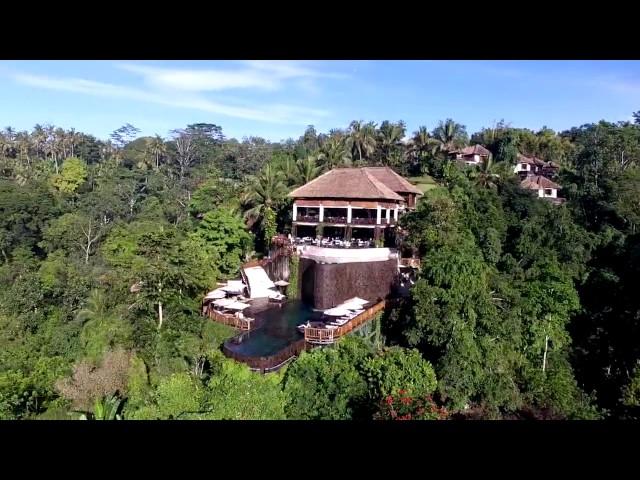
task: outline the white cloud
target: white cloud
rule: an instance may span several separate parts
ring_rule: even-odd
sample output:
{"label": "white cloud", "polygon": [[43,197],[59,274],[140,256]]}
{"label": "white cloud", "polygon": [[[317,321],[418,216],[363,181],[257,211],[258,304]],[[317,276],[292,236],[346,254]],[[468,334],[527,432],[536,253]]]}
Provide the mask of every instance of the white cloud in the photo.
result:
{"label": "white cloud", "polygon": [[249,70],[235,71],[213,70],[173,69],[153,67],[133,64],[118,64],[119,68],[135,73],[142,74],[146,83],[159,88],[165,88],[189,91],[218,91],[227,89],[252,88],[263,90],[273,90],[279,86],[275,78],[271,78],[257,71]]}
{"label": "white cloud", "polygon": [[184,91],[148,91],[137,88],[77,78],[63,77],[53,77],[45,75],[36,75],[20,73],[15,73],[11,76],[20,84],[52,90],[64,91],[111,98],[121,98],[153,103],[174,107],[198,110],[234,117],[265,122],[296,124],[304,125],[309,123],[311,119],[328,115],[328,111],[280,104],[271,105],[267,104],[254,107],[247,107],[216,102]]}
{"label": "white cloud", "polygon": [[170,68],[127,63],[117,63],[117,67],[123,70],[142,75],[146,84],[161,89],[171,89],[200,92],[211,91],[219,91],[231,89],[240,89],[275,90],[284,88],[290,80],[301,80],[305,83],[293,83],[301,86],[307,90],[316,86],[310,87],[314,79],[323,78],[348,78],[342,74],[318,71],[304,66],[298,62],[280,61],[244,61],[237,64],[240,68],[227,69],[217,68],[198,69]]}
{"label": "white cloud", "polygon": [[280,78],[298,78],[302,77],[311,78],[330,78],[339,79],[350,78],[347,74],[332,72],[324,72],[310,68],[305,68],[303,63],[299,62],[285,61],[277,60],[279,61],[252,60],[254,61],[244,61],[243,63],[254,69],[266,71]]}

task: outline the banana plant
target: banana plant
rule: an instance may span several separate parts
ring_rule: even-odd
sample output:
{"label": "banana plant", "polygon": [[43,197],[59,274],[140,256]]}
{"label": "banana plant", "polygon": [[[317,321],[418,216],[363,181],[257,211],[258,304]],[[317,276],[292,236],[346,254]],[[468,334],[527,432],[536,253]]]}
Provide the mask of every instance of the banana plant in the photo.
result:
{"label": "banana plant", "polygon": [[109,395],[95,401],[93,412],[80,415],[80,420],[122,420],[122,416],[118,413],[122,404],[122,400],[115,395]]}

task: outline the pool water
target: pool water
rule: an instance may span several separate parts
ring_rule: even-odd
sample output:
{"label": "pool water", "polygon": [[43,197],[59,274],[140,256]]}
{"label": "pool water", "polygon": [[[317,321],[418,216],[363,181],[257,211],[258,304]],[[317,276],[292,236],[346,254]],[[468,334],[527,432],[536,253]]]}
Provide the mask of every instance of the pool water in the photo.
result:
{"label": "pool water", "polygon": [[320,320],[322,312],[314,311],[307,305],[300,301],[290,301],[281,306],[277,306],[258,312],[254,316],[259,327],[254,330],[228,340],[225,344],[228,349],[243,356],[256,357],[271,356],[299,339],[303,338],[303,334],[297,330],[297,326],[308,321]]}

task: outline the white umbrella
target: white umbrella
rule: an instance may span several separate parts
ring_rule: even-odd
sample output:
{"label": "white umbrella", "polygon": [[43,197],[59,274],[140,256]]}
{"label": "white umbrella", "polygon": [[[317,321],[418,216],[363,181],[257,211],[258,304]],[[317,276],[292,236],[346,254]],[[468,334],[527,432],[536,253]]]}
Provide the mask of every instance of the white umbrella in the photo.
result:
{"label": "white umbrella", "polygon": [[345,304],[349,303],[350,304],[352,303],[362,305],[369,303],[369,301],[358,297],[354,297],[350,299],[349,299],[343,303]]}
{"label": "white umbrella", "polygon": [[208,293],[205,297],[205,299],[221,299],[226,297],[226,292],[220,289],[216,289]]}
{"label": "white umbrella", "polygon": [[251,305],[244,303],[238,302],[234,302],[225,306],[225,308],[235,310],[242,310],[249,307]]}
{"label": "white umbrella", "polygon": [[221,288],[221,290],[222,290],[229,293],[242,293],[244,289],[244,285],[242,284],[238,285],[234,284],[230,284],[226,286]]}
{"label": "white umbrella", "polygon": [[223,298],[223,299],[216,300],[212,303],[216,306],[225,307],[236,302],[234,299],[227,298]]}
{"label": "white umbrella", "polygon": [[277,286],[285,286],[289,285],[289,282],[283,280],[279,280],[275,282],[276,287]]}
{"label": "white umbrella", "polygon": [[340,307],[335,307],[324,311],[324,314],[330,316],[334,316],[339,317],[344,316],[349,314],[350,312],[349,310],[339,306]]}

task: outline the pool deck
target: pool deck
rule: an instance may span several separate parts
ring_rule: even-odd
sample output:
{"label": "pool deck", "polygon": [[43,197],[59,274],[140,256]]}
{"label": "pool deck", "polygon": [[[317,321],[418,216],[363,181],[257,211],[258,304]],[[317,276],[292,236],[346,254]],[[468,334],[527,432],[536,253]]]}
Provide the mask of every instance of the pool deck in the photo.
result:
{"label": "pool deck", "polygon": [[[382,300],[338,328],[309,327],[305,329],[304,335],[298,331],[297,327],[311,318],[320,316],[322,312],[312,312],[310,308],[300,302],[280,305],[264,302],[256,302],[250,309],[251,315],[256,319],[250,331],[244,331],[224,343],[222,351],[228,357],[246,364],[253,370],[263,373],[275,371],[288,363],[303,351],[320,346],[333,344],[341,337],[356,330],[374,318],[385,308],[386,302]],[[209,313],[211,320],[225,322],[234,320],[219,318]],[[225,323],[240,329],[238,324]]]}

